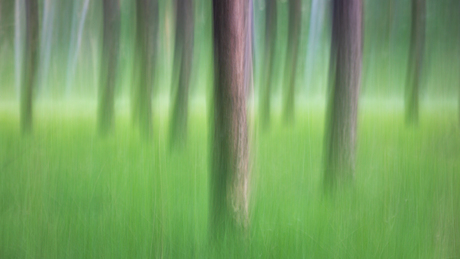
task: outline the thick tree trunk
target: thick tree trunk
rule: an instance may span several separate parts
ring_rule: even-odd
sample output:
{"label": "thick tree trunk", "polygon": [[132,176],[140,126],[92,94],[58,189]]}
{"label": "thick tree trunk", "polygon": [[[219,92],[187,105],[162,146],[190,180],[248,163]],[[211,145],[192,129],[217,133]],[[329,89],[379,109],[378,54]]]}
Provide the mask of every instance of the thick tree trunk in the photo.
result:
{"label": "thick tree trunk", "polygon": [[154,70],[156,58],[156,44],[158,25],[158,4],[157,0],[136,0],[136,11],[137,15],[136,24],[136,67],[135,71],[137,75],[135,77],[138,81],[134,84],[133,95],[133,116],[134,122],[138,124],[141,134],[146,138],[150,138],[152,134],[152,93],[154,74]]}
{"label": "thick tree trunk", "polygon": [[99,130],[102,135],[112,128],[114,112],[114,95],[118,62],[120,23],[120,4],[118,0],[103,0],[103,43],[100,85],[98,114]]}
{"label": "thick tree trunk", "polygon": [[21,130],[25,133],[31,131],[32,125],[32,117],[33,95],[35,84],[35,80],[37,68],[37,62],[39,42],[39,28],[38,5],[38,0],[26,0],[25,3],[26,24],[25,49],[23,65],[23,76],[21,89],[20,108],[20,116]]}
{"label": "thick tree trunk", "polygon": [[174,68],[179,68],[179,81],[177,87],[172,114],[171,133],[171,144],[176,145],[180,143],[184,143],[186,137],[187,131],[188,103],[188,96],[190,80],[193,51],[193,13],[194,9],[192,0],[177,0],[176,5],[176,33],[174,57]]}
{"label": "thick tree trunk", "polygon": [[248,223],[249,178],[248,163],[248,141],[246,107],[246,94],[251,70],[248,70],[246,64],[250,62],[251,56],[247,55],[248,33],[250,24],[249,13],[251,1],[243,0],[213,0],[213,4],[215,71],[214,96],[214,130],[212,152],[211,193],[211,220],[215,231],[229,224],[234,224],[245,227]]}
{"label": "thick tree trunk", "polygon": [[265,34],[264,57],[263,56],[264,63],[263,65],[264,69],[259,91],[260,101],[259,99],[260,115],[261,123],[263,128],[267,128],[269,124],[270,118],[270,97],[272,82],[271,78],[274,71],[275,46],[277,30],[277,7],[276,0],[266,0],[266,4],[265,8],[266,12],[265,21]]}
{"label": "thick tree trunk", "polygon": [[330,186],[334,186],[338,182],[353,178],[355,161],[355,149],[358,105],[358,101],[361,77],[362,55],[362,0],[333,0],[333,19],[331,61],[333,71],[330,72],[332,82],[329,97],[325,138],[325,183]]}
{"label": "thick tree trunk", "polygon": [[425,22],[426,4],[425,0],[412,0],[412,17],[410,51],[406,88],[406,112],[405,116],[407,124],[417,124],[419,119],[419,88],[420,88],[424,54],[425,36]]}
{"label": "thick tree trunk", "polygon": [[293,121],[294,117],[295,99],[295,88],[296,80],[297,62],[300,32],[301,28],[301,12],[302,8],[300,0],[289,0],[289,22],[287,58],[285,68],[285,78],[284,85],[285,83],[284,112],[284,118],[285,122],[289,123]]}

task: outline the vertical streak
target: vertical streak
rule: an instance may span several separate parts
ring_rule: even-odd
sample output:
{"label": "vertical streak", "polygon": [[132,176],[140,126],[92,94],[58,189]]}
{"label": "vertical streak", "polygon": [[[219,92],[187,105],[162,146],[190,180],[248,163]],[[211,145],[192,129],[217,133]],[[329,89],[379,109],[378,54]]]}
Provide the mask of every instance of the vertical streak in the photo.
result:
{"label": "vertical streak", "polygon": [[22,68],[23,46],[23,31],[24,27],[23,20],[23,14],[21,11],[24,7],[24,0],[16,0],[15,3],[15,87],[18,100],[20,95],[20,88],[22,80],[21,76],[22,74]]}

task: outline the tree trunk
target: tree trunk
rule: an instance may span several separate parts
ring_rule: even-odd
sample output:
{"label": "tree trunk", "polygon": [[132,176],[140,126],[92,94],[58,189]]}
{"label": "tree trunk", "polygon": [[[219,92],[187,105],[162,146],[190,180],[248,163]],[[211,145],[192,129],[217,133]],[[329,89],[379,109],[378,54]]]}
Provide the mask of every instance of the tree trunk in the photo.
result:
{"label": "tree trunk", "polygon": [[[68,61],[66,75],[66,95],[69,96],[74,85],[74,82],[78,59],[82,38],[84,28],[89,4],[89,0],[85,0],[80,11],[80,3],[75,0],[73,7],[73,17],[71,29],[71,38],[70,47],[68,55]],[[119,35],[120,25],[120,21],[113,21],[119,23],[118,28],[118,32],[113,33]],[[119,41],[118,37],[115,41]],[[116,2],[120,3],[116,0],[114,1]],[[111,3],[112,4],[117,4],[118,3]],[[120,16],[120,14],[117,15]]]}
{"label": "tree trunk", "polygon": [[20,120],[22,132],[25,133],[30,132],[32,127],[32,117],[33,95],[35,84],[35,80],[37,68],[39,37],[39,28],[38,5],[38,0],[26,0],[25,2],[26,24],[25,49],[23,65],[23,75],[21,91],[20,108]]}
{"label": "tree trunk", "polygon": [[188,96],[190,80],[193,51],[193,13],[194,9],[192,0],[177,0],[176,5],[176,32],[174,56],[174,68],[179,68],[179,81],[177,87],[172,114],[171,133],[171,143],[173,146],[184,142],[186,137],[187,131],[188,103]]}
{"label": "tree trunk", "polygon": [[307,80],[307,85],[310,89],[314,89],[316,84],[318,76],[316,75],[318,70],[316,67],[318,67],[318,59],[323,55],[319,52],[323,51],[321,46],[322,40],[323,27],[325,14],[325,10],[327,5],[326,1],[322,0],[312,0],[310,14],[309,28],[308,35],[307,57],[305,69],[305,77]]}
{"label": "tree trunk", "polygon": [[406,89],[406,113],[405,115],[407,124],[417,124],[419,119],[419,88],[420,88],[424,54],[425,36],[425,13],[426,5],[425,0],[412,0],[412,17],[410,51]]}
{"label": "tree trunk", "polygon": [[260,85],[259,94],[260,98],[259,102],[261,123],[263,128],[267,128],[269,124],[270,120],[270,98],[272,82],[271,78],[274,71],[274,67],[275,63],[274,61],[275,53],[276,48],[275,48],[277,29],[277,7],[276,0],[266,0],[266,4],[265,8],[266,12],[265,21],[265,34],[264,57],[263,56],[264,64],[264,68],[262,82]]}
{"label": "tree trunk", "polygon": [[294,117],[295,99],[295,89],[296,79],[297,63],[299,40],[301,25],[301,12],[302,8],[300,0],[289,0],[289,22],[287,58],[285,68],[285,78],[284,85],[285,89],[284,108],[284,118],[285,122],[289,123],[293,122]]}
{"label": "tree trunk", "polygon": [[118,0],[103,0],[103,43],[100,85],[99,98],[99,109],[98,114],[99,130],[101,134],[105,134],[112,128],[114,112],[114,95],[118,62],[120,19],[120,4]]}
{"label": "tree trunk", "polygon": [[41,31],[40,61],[39,74],[38,87],[41,93],[48,94],[50,89],[49,84],[49,76],[51,55],[52,49],[53,33],[55,18],[55,1],[51,0],[45,0],[44,3],[42,24]]}
{"label": "tree trunk", "polygon": [[246,93],[251,71],[245,65],[253,57],[247,54],[247,45],[251,39],[247,39],[250,23],[249,19],[250,1],[244,0],[213,0],[213,7],[215,71],[214,96],[214,130],[212,152],[211,193],[211,221],[215,232],[228,224],[246,227],[248,223],[249,180],[248,161],[248,141],[246,107]]}
{"label": "tree trunk", "polygon": [[334,186],[339,181],[345,180],[353,178],[355,163],[355,149],[358,105],[362,60],[362,0],[333,0],[333,18],[331,61],[333,71],[330,71],[331,80],[327,116],[326,120],[325,145],[325,183],[330,186]]}
{"label": "tree trunk", "polygon": [[133,116],[134,122],[138,124],[141,135],[146,138],[150,138],[152,134],[152,91],[154,75],[154,70],[156,58],[156,45],[158,25],[158,4],[157,0],[136,0],[136,11],[137,15],[136,22],[136,61],[137,67],[134,71],[138,74],[134,77],[138,80],[134,85],[133,94]]}

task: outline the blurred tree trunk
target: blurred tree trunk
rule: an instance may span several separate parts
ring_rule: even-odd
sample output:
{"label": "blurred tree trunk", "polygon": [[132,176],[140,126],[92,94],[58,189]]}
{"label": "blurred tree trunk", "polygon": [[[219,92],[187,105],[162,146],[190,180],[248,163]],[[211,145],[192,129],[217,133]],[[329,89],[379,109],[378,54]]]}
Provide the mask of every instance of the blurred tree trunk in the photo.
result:
{"label": "blurred tree trunk", "polygon": [[141,135],[146,138],[150,138],[152,134],[152,89],[154,81],[154,68],[155,66],[157,45],[156,45],[158,25],[158,4],[157,0],[136,0],[136,45],[135,64],[136,68],[134,70],[136,74],[134,78],[138,81],[134,83],[133,94],[133,112],[132,116],[135,123],[138,124]]}
{"label": "blurred tree trunk", "polygon": [[22,75],[24,56],[23,58],[24,52],[24,37],[22,32],[23,26],[22,11],[25,5],[25,0],[15,0],[14,17],[14,42],[15,74],[15,85],[16,93],[20,96],[22,96],[22,91],[21,91],[23,83]]}
{"label": "blurred tree trunk", "polygon": [[193,45],[194,31],[193,14],[194,10],[192,0],[176,0],[176,32],[174,56],[174,68],[179,70],[179,81],[177,86],[172,114],[171,133],[171,143],[173,146],[185,142],[187,131],[188,107],[188,100],[191,69],[193,54]]}
{"label": "blurred tree trunk", "polygon": [[419,119],[419,90],[421,82],[424,55],[425,35],[425,22],[426,4],[425,0],[412,0],[411,29],[410,53],[409,60],[407,77],[406,90],[405,92],[406,96],[406,112],[405,116],[407,124],[417,124]]}
{"label": "blurred tree trunk", "polygon": [[39,75],[38,74],[39,79],[38,84],[41,92],[45,94],[49,94],[50,87],[49,86],[49,76],[51,55],[53,38],[53,34],[55,19],[55,10],[56,4],[54,0],[44,0],[43,15],[43,22],[41,32],[40,60]]}
{"label": "blurred tree trunk", "polygon": [[101,134],[104,134],[112,128],[114,112],[114,95],[117,71],[118,64],[120,25],[120,4],[118,0],[103,0],[103,43],[100,85],[98,114],[99,130]]}
{"label": "blurred tree trunk", "polygon": [[285,122],[289,123],[293,122],[294,117],[295,99],[295,88],[296,80],[297,62],[299,42],[301,27],[301,23],[302,5],[300,0],[289,0],[289,25],[287,51],[285,70],[284,74],[285,78],[284,83],[285,90],[284,105],[284,118]]}
{"label": "blurred tree trunk", "polygon": [[244,228],[248,222],[249,181],[248,160],[248,141],[246,107],[246,94],[251,71],[246,65],[252,57],[248,53],[246,44],[250,43],[251,39],[247,39],[250,26],[249,14],[251,1],[243,0],[213,0],[214,50],[215,81],[214,86],[214,130],[212,152],[211,193],[211,221],[215,233],[228,224],[235,224]]}
{"label": "blurred tree trunk", "polygon": [[[71,30],[71,39],[69,51],[68,56],[68,61],[66,75],[66,95],[69,96],[73,87],[80,49],[82,38],[83,30],[85,26],[86,17],[89,5],[89,0],[84,0],[83,5],[80,11],[80,3],[77,1],[75,1],[73,7],[73,14]],[[113,21],[118,23],[118,32],[114,32],[119,36],[121,23],[120,14],[118,14],[118,21]],[[120,3],[116,0],[112,0],[116,2]],[[119,42],[119,39],[115,40]]]}
{"label": "blurred tree trunk", "polygon": [[265,11],[266,11],[265,18],[265,35],[264,56],[263,58],[264,62],[263,67],[264,65],[263,77],[261,81],[259,92],[260,100],[259,99],[261,124],[263,128],[267,128],[269,124],[270,120],[270,95],[273,81],[271,80],[274,69],[275,62],[274,61],[276,47],[277,21],[277,5],[276,0],[266,0]]}
{"label": "blurred tree trunk", "polygon": [[32,117],[33,95],[36,80],[35,80],[37,68],[39,40],[39,28],[38,5],[38,0],[25,0],[26,22],[25,51],[23,56],[24,60],[22,64],[23,66],[23,77],[21,85],[20,112],[20,117],[21,129],[23,133],[30,132],[32,127]]}
{"label": "blurred tree trunk", "polygon": [[340,181],[353,178],[355,159],[355,150],[357,119],[358,103],[362,62],[362,0],[333,0],[332,27],[332,37],[331,62],[333,71],[330,71],[331,88],[328,96],[329,100],[326,120],[325,145],[325,184],[331,187]]}
{"label": "blurred tree trunk", "polygon": [[317,67],[320,67],[319,63],[323,46],[321,46],[323,33],[324,29],[325,9],[326,11],[327,2],[323,0],[312,0],[311,5],[308,35],[307,57],[305,69],[305,76],[307,83],[308,88],[312,89],[316,89],[318,84],[318,71]]}

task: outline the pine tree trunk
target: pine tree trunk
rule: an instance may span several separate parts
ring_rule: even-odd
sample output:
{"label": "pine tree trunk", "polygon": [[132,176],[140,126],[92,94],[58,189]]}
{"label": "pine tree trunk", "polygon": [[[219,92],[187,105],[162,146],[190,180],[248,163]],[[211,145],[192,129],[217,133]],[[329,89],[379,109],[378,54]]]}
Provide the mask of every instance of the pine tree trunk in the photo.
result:
{"label": "pine tree trunk", "polygon": [[251,71],[246,65],[253,56],[247,55],[248,33],[250,23],[249,19],[250,1],[244,0],[213,0],[214,41],[215,69],[214,98],[214,130],[212,151],[211,194],[211,214],[214,232],[228,224],[246,227],[248,223],[249,180],[248,161],[248,141],[246,109],[246,95]]}
{"label": "pine tree trunk", "polygon": [[330,80],[332,80],[329,96],[325,137],[325,184],[331,187],[344,180],[352,179],[354,174],[355,160],[355,151],[357,120],[358,101],[361,78],[362,56],[362,0],[333,0],[333,19],[331,59],[331,63]]}
{"label": "pine tree trunk", "polygon": [[118,0],[103,0],[103,43],[100,85],[98,114],[99,130],[102,135],[106,133],[113,127],[114,105],[114,95],[118,62],[119,41],[120,21],[120,4]]}
{"label": "pine tree trunk", "polygon": [[38,0],[26,0],[25,2],[26,24],[25,49],[23,65],[23,76],[21,89],[20,108],[20,117],[21,129],[23,133],[30,132],[32,128],[33,98],[37,71],[39,36],[39,27],[38,4]]}
{"label": "pine tree trunk", "polygon": [[266,11],[265,22],[265,34],[264,57],[263,56],[264,63],[263,65],[264,69],[259,91],[260,101],[259,99],[260,115],[261,123],[263,128],[267,128],[269,124],[270,120],[270,97],[272,85],[272,80],[271,80],[274,69],[275,46],[277,30],[277,7],[276,0],[266,0],[266,4],[265,7]]}
{"label": "pine tree trunk", "polygon": [[174,67],[179,69],[179,81],[177,86],[172,115],[171,132],[171,143],[173,146],[185,142],[187,131],[188,107],[188,98],[193,52],[193,13],[194,9],[192,0],[177,0],[176,12],[176,33],[174,57]]}
{"label": "pine tree trunk", "polygon": [[285,68],[285,82],[284,113],[284,119],[286,123],[291,123],[294,119],[295,97],[295,88],[296,80],[297,62],[298,52],[300,31],[301,27],[301,12],[302,8],[300,0],[289,0],[289,22],[287,58]]}
{"label": "pine tree trunk", "polygon": [[425,13],[426,5],[425,0],[412,0],[412,17],[410,51],[406,89],[406,124],[418,124],[419,116],[419,90],[421,82],[424,55],[425,35]]}
{"label": "pine tree trunk", "polygon": [[44,0],[43,17],[43,22],[41,32],[41,39],[40,60],[41,64],[39,68],[38,81],[38,87],[43,94],[48,94],[50,89],[49,84],[49,75],[51,59],[52,50],[53,34],[55,19],[55,9],[56,5],[55,1],[51,0]]}
{"label": "pine tree trunk", "polygon": [[145,138],[150,138],[152,134],[152,92],[154,80],[154,70],[156,58],[156,44],[158,29],[158,4],[157,0],[136,0],[136,31],[136,61],[135,78],[138,81],[134,84],[133,95],[133,115],[134,122],[138,124],[140,132]]}

